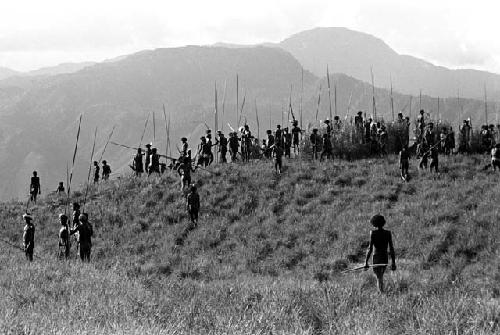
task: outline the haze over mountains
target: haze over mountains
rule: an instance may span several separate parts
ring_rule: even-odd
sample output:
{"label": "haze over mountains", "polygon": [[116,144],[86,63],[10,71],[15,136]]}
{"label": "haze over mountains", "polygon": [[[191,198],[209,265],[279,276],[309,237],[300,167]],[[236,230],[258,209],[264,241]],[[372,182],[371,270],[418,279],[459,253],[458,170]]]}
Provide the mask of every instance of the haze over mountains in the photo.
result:
{"label": "haze over mountains", "polygon": [[[325,119],[330,114],[326,80],[326,60],[336,58],[339,51],[330,51],[330,45],[344,45],[341,38],[326,42],[323,29],[307,32],[307,38],[299,34],[281,43],[284,49],[274,46],[243,47],[189,47],[147,50],[109,62],[82,65],[82,69],[54,75],[46,74],[30,77],[15,76],[0,81],[0,176],[3,180],[0,199],[27,196],[30,173],[36,169],[41,174],[43,191],[56,189],[57,183],[66,179],[66,165],[71,158],[75,141],[78,115],[84,113],[74,181],[78,184],[86,180],[94,128],[98,126],[97,159],[111,128],[116,125],[113,140],[132,146],[138,145],[147,115],[149,119],[147,133],[141,144],[154,140],[160,151],[165,152],[165,125],[162,108],[163,103],[172,120],[171,141],[175,144],[180,136],[190,135],[191,147],[195,148],[206,124],[213,128],[214,118],[215,82],[218,88],[219,127],[228,130],[228,123],[236,129],[236,74],[240,79],[239,110],[245,100],[240,126],[246,120],[256,134],[256,108],[260,123],[260,134],[279,123],[287,123],[288,102],[291,89],[293,107],[298,119],[302,94],[304,127],[315,122],[319,88],[321,84],[321,101],[318,119]],[[371,113],[371,85],[354,78],[365,75],[364,66],[369,77],[370,62],[387,56],[381,51],[372,55],[366,48],[373,49],[382,42],[376,40],[365,46],[368,36],[364,39],[352,38],[352,53],[344,52],[351,58],[351,66],[346,60],[328,61],[332,75],[332,100],[334,84],[337,88],[337,106],[333,105],[333,112],[348,120],[359,109]],[[475,120],[483,116],[483,102],[476,100],[462,100],[463,113],[459,108],[455,97],[441,101],[439,115],[437,115],[437,99],[423,95],[422,104],[408,95],[394,93],[396,113],[400,108],[407,114],[421,107],[434,112],[434,117],[456,121],[460,118],[470,116]],[[104,158],[110,162],[114,172],[130,171],[128,167],[133,151],[109,145]],[[378,115],[391,119],[389,92],[383,89],[376,89]],[[325,52],[315,51],[317,58],[310,59],[312,44],[316,49],[319,39],[324,42]],[[396,90],[400,90],[399,77],[392,73]],[[476,83],[479,93],[471,92],[471,96],[481,96],[482,84]],[[335,28],[343,36],[357,33]],[[376,85],[382,83],[376,71]],[[430,90],[423,86],[423,94],[429,94]],[[447,87],[436,85],[443,93]],[[384,62],[373,63],[375,69]],[[301,79],[304,73],[303,94]],[[174,145],[172,155],[177,156]],[[474,71],[486,76],[491,74]],[[153,124],[156,131],[153,136]]]}

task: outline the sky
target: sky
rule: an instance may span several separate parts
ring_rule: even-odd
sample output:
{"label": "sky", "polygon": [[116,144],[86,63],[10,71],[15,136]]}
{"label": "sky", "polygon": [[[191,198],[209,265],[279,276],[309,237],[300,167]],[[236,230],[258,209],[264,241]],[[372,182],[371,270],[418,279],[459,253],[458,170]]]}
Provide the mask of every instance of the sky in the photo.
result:
{"label": "sky", "polygon": [[100,61],[146,49],[221,42],[244,44],[267,42],[278,42],[295,33],[317,27],[344,27],[368,33],[380,38],[399,53],[412,55],[450,68],[471,68],[500,73],[500,2],[489,0],[461,1],[435,0],[261,0],[175,0],[118,0],[17,0],[0,2],[0,67],[6,67],[20,71],[26,71],[67,62]]}

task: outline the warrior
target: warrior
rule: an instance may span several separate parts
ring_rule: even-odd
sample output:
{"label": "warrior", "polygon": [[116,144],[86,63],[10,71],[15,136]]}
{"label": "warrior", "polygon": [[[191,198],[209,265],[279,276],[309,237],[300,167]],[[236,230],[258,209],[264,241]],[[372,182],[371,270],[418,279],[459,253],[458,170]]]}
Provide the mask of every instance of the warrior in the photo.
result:
{"label": "warrior", "polygon": [[404,146],[400,152],[399,155],[399,160],[401,173],[401,177],[404,181],[408,181],[409,173],[408,175],[409,165],[409,154],[406,146]]}
{"label": "warrior", "polygon": [[177,169],[179,175],[181,180],[181,191],[188,187],[191,183],[191,172],[192,172],[196,171],[193,169],[191,157],[191,150],[188,149],[187,154],[186,156],[182,157],[179,161],[180,163]]}
{"label": "warrior", "polygon": [[231,132],[233,133],[230,133],[229,143],[229,147],[231,156],[231,161],[233,162],[237,161],[237,157],[239,146],[239,140],[236,132]]}
{"label": "warrior", "polygon": [[111,173],[111,169],[109,165],[108,165],[106,160],[103,160],[102,163],[102,179],[103,181],[107,181],[108,180]]}
{"label": "warrior", "polygon": [[100,170],[99,163],[96,161],[93,162],[94,168],[94,184],[98,183],[99,181],[99,176]]}
{"label": "warrior", "polygon": [[384,217],[381,215],[376,215],[371,218],[370,223],[377,229],[370,231],[370,239],[365,262],[365,269],[369,268],[368,262],[373,251],[373,263],[372,267],[377,279],[378,289],[382,294],[384,291],[384,285],[383,278],[388,262],[388,249],[392,261],[391,270],[396,271],[394,246],[393,245],[392,235],[390,231],[382,229],[386,222]]}
{"label": "warrior", "polygon": [[93,228],[88,220],[88,216],[85,212],[79,215],[79,223],[74,229],[70,230],[70,236],[78,232],[79,236],[79,252],[81,261],[86,262],[90,262],[91,250],[92,244]]}
{"label": "warrior", "polygon": [[143,155],[141,147],[137,149],[137,154],[134,156],[133,163],[132,167],[135,172],[135,176],[138,177],[140,177],[144,171],[143,159]]}
{"label": "warrior", "polygon": [[37,171],[33,171],[33,176],[31,177],[30,188],[30,200],[35,203],[36,203],[37,199],[37,195],[39,195],[41,194],[41,190],[40,179],[37,175]]}
{"label": "warrior", "polygon": [[333,159],[333,155],[332,148],[331,140],[328,134],[323,134],[322,145],[322,151],[320,157],[320,162],[321,160],[322,162],[325,155],[327,159]]}
{"label": "warrior", "polygon": [[301,128],[298,126],[298,122],[297,120],[293,120],[292,125],[292,131],[291,129],[292,137],[292,145],[294,150],[294,154],[298,154],[299,153],[300,135],[302,132]]}
{"label": "warrior", "polygon": [[154,173],[160,174],[160,163],[159,161],[160,157],[157,153],[157,148],[152,148],[152,152],[150,158],[150,164],[148,170],[148,176]]}
{"label": "warrior", "polygon": [[284,151],[284,153],[285,157],[290,158],[291,156],[292,137],[292,133],[291,135],[287,126],[283,130]]}
{"label": "warrior", "polygon": [[219,138],[217,140],[216,145],[220,146],[219,147],[220,161],[223,163],[227,163],[227,159],[226,156],[228,148],[228,141],[227,139],[222,132],[222,131],[218,130],[217,133]]}
{"label": "warrior", "polygon": [[318,134],[318,129],[316,128],[314,128],[312,133],[310,136],[310,141],[312,148],[312,152],[313,156],[312,157],[313,159],[317,159],[318,157],[318,152],[321,139],[320,138]]}
{"label": "warrior", "polygon": [[198,221],[199,212],[200,206],[200,198],[195,185],[192,185],[190,189],[190,193],[188,194],[186,198],[187,202],[187,208],[191,221],[193,225],[197,225]]}
{"label": "warrior", "polygon": [[34,240],[35,228],[33,224],[33,220],[30,214],[27,213],[23,215],[23,218],[26,224],[25,225],[23,231],[23,245],[26,257],[26,258],[29,262],[33,261],[34,247]]}
{"label": "warrior", "polygon": [[60,214],[59,216],[59,220],[61,225],[61,227],[59,231],[59,258],[61,259],[63,258],[68,259],[70,254],[70,245],[68,221],[68,217],[64,214]]}

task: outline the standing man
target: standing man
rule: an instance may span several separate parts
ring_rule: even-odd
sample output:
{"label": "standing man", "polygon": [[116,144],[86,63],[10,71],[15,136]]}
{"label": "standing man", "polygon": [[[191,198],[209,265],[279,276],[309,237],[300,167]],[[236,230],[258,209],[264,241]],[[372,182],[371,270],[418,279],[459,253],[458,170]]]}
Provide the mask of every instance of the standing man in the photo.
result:
{"label": "standing man", "polygon": [[275,143],[272,150],[273,150],[274,157],[275,161],[274,168],[275,166],[275,171],[279,174],[281,174],[282,167],[282,163],[283,151],[282,147],[276,143]]}
{"label": "standing man", "polygon": [[70,254],[70,238],[69,240],[70,233],[68,225],[68,218],[65,214],[61,214],[59,215],[59,219],[61,226],[59,232],[59,251],[58,255],[61,260],[63,258],[68,259]]}
{"label": "standing man", "polygon": [[318,152],[321,139],[319,137],[317,128],[314,128],[312,133],[310,136],[310,140],[312,148],[313,154],[312,158],[315,159],[319,158],[318,157]]}
{"label": "standing man", "polygon": [[406,146],[403,146],[403,147],[399,154],[399,160],[401,173],[401,177],[403,181],[408,181],[408,179],[409,173],[408,175],[409,167],[409,154]]}
{"label": "standing man", "polygon": [[34,240],[35,228],[32,222],[32,217],[27,213],[23,215],[23,218],[26,224],[25,225],[23,231],[23,246],[27,260],[31,262],[33,261],[34,247]]}
{"label": "standing man", "polygon": [[148,176],[154,173],[160,174],[160,164],[159,160],[160,158],[158,154],[157,153],[157,149],[153,147],[152,152],[150,158],[150,165],[148,169]]}
{"label": "standing man", "polygon": [[231,134],[230,132],[229,145],[231,156],[231,161],[233,162],[237,161],[237,157],[239,146],[239,140],[236,132],[232,132]]}
{"label": "standing man", "polygon": [[186,156],[187,154],[188,149],[188,145],[187,138],[186,137],[182,137],[181,140],[182,145],[181,156]]}
{"label": "standing man", "polygon": [[134,157],[133,164],[133,169],[135,172],[135,176],[137,177],[141,177],[141,176],[144,171],[143,160],[143,156],[142,149],[140,148],[137,149],[137,153]]}
{"label": "standing man", "polygon": [[37,171],[33,171],[33,176],[31,177],[30,188],[30,200],[36,204],[37,199],[37,195],[40,195],[41,193],[41,189],[40,180],[38,176],[37,175]]}
{"label": "standing man", "polygon": [[290,158],[291,156],[292,137],[292,133],[291,135],[287,126],[283,130],[284,149],[284,153],[285,157]]}
{"label": "standing man", "polygon": [[198,219],[200,206],[200,198],[195,185],[192,185],[190,189],[190,193],[188,194],[186,199],[187,201],[187,209],[192,223],[195,227],[198,223]]}
{"label": "standing man", "polygon": [[96,161],[93,162],[94,168],[94,184],[97,184],[99,181],[100,172],[100,168],[98,162]]}
{"label": "standing man", "polygon": [[216,145],[219,145],[219,149],[218,150],[220,154],[220,161],[223,163],[227,163],[227,158],[226,158],[228,142],[227,137],[226,139],[224,135],[221,130],[217,131],[218,137],[218,138],[216,141]]}
{"label": "standing man", "polygon": [[292,143],[294,150],[294,155],[297,155],[299,152],[300,135],[302,132],[301,128],[298,126],[298,122],[297,120],[293,120],[292,125],[292,130],[291,130],[293,141],[292,139]]}
{"label": "standing man", "polygon": [[368,262],[373,251],[372,267],[377,279],[377,285],[380,293],[384,293],[384,287],[383,276],[389,261],[389,254],[392,262],[391,268],[392,272],[396,270],[395,255],[391,231],[382,229],[386,222],[384,217],[381,215],[375,215],[370,219],[371,225],[377,229],[370,231],[370,239],[365,262],[365,269],[369,268]]}
{"label": "standing man", "polygon": [[320,162],[321,160],[322,162],[325,155],[327,159],[333,159],[332,145],[331,142],[330,137],[327,135],[329,134],[323,134],[322,147],[322,151],[320,157]]}
{"label": "standing man", "polygon": [[103,160],[102,163],[102,179],[103,181],[107,181],[108,180],[111,173],[111,169],[109,165],[108,165],[106,160]]}
{"label": "standing man", "polygon": [[149,172],[146,170],[148,170],[150,163],[150,157],[152,153],[151,146],[152,148],[152,143],[149,143],[145,145],[146,147],[145,160],[145,164],[144,166],[146,171],[144,172]]}
{"label": "standing man", "polygon": [[70,236],[78,232],[79,234],[79,248],[80,258],[82,262],[90,262],[91,251],[92,243],[91,239],[93,235],[93,229],[91,225],[88,220],[88,216],[85,212],[79,215],[79,224],[75,228],[70,231]]}

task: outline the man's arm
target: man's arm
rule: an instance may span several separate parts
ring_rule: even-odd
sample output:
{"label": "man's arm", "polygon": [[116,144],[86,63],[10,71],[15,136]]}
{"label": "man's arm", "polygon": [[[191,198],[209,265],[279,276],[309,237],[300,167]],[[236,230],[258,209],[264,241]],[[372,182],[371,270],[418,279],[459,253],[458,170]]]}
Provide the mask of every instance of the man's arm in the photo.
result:
{"label": "man's arm", "polygon": [[391,268],[392,271],[396,270],[395,257],[395,253],[392,238],[392,234],[393,233],[389,232],[389,250],[391,258],[392,263]]}
{"label": "man's arm", "polygon": [[372,232],[370,232],[370,241],[366,256],[365,263],[365,268],[368,268],[368,263],[373,250],[373,243],[372,236]]}

